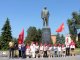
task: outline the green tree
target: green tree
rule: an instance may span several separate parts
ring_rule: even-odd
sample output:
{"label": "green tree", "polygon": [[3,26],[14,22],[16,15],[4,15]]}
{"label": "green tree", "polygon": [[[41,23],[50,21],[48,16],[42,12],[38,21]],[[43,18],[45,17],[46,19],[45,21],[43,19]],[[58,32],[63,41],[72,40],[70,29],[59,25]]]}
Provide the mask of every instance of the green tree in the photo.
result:
{"label": "green tree", "polygon": [[39,29],[37,31],[37,42],[41,42],[42,41],[42,37],[41,39],[42,35],[42,31],[43,30]]}
{"label": "green tree", "polygon": [[25,43],[24,41],[25,45],[27,41],[29,43],[32,41],[37,42],[41,42],[41,39],[42,33],[41,29],[36,29],[36,27],[29,27],[27,31],[27,37],[25,39]]}
{"label": "green tree", "polygon": [[27,31],[27,40],[34,41],[38,40],[37,39],[37,31],[36,27],[29,27],[29,29]]}
{"label": "green tree", "polygon": [[57,44],[60,43],[60,35],[61,34],[57,33],[56,38],[56,42]]}
{"label": "green tree", "polygon": [[[72,18],[67,20],[68,27],[69,29],[69,33],[71,34],[71,38],[75,41],[76,41],[77,29],[78,28],[77,25],[80,25],[80,13],[76,12],[72,12]],[[75,24],[74,26],[73,20],[74,18]]]}
{"label": "green tree", "polygon": [[18,39],[17,38],[13,38],[14,43],[17,43],[18,45]]}
{"label": "green tree", "polygon": [[65,38],[63,34],[62,34],[60,38],[61,38],[60,42],[61,44],[65,44]]}
{"label": "green tree", "polygon": [[61,35],[58,33],[57,32],[56,39],[57,41],[56,42],[57,44],[61,43],[59,44],[64,44],[65,42],[65,38],[63,34]]}
{"label": "green tree", "polygon": [[11,28],[9,19],[7,17],[7,19],[2,29],[1,38],[1,46],[3,50],[6,49],[8,49],[8,45],[9,41],[13,40],[12,39]]}
{"label": "green tree", "polygon": [[0,51],[1,49],[1,35],[0,37]]}

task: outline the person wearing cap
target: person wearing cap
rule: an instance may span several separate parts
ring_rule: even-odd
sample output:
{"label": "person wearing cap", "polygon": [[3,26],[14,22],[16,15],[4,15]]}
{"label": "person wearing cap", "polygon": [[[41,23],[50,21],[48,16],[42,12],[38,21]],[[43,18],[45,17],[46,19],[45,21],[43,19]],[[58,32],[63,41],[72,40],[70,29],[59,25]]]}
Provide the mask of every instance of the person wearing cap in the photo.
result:
{"label": "person wearing cap", "polygon": [[30,46],[31,52],[31,57],[34,58],[35,58],[35,43],[33,41]]}
{"label": "person wearing cap", "polygon": [[70,47],[70,54],[71,56],[76,54],[75,53],[74,51],[75,49],[75,44],[73,40],[71,40]]}
{"label": "person wearing cap", "polygon": [[66,56],[66,48],[64,44],[62,44],[62,55],[63,57]]}
{"label": "person wearing cap", "polygon": [[44,58],[43,57],[44,52],[43,51],[44,47],[43,49],[43,45],[44,44],[40,43],[40,50],[39,48],[40,57]]}
{"label": "person wearing cap", "polygon": [[36,42],[35,49],[36,58],[38,58],[39,54],[39,47],[38,42]]}

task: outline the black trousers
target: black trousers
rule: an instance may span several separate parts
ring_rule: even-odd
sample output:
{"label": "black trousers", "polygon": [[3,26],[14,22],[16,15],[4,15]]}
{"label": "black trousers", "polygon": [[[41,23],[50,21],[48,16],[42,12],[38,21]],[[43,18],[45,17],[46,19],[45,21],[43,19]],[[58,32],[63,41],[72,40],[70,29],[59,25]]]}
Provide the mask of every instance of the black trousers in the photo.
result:
{"label": "black trousers", "polygon": [[22,51],[22,58],[26,58],[25,51]]}
{"label": "black trousers", "polygon": [[70,54],[70,48],[66,48],[66,55],[69,56]]}
{"label": "black trousers", "polygon": [[14,49],[13,48],[9,48],[9,58],[13,58],[14,56]]}
{"label": "black trousers", "polygon": [[47,51],[44,51],[44,57],[47,57]]}
{"label": "black trousers", "polygon": [[57,51],[54,51],[54,56],[57,57]]}
{"label": "black trousers", "polygon": [[22,55],[21,50],[19,50],[19,57],[23,56]]}

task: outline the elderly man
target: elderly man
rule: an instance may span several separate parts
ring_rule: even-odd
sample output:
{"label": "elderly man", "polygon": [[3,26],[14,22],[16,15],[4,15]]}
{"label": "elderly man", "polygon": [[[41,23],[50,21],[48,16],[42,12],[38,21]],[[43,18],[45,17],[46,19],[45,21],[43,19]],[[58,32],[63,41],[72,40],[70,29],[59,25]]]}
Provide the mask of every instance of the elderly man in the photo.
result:
{"label": "elderly man", "polygon": [[13,58],[14,56],[14,43],[15,42],[11,41],[9,43],[9,58]]}
{"label": "elderly man", "polygon": [[70,47],[71,39],[70,34],[67,34],[66,38],[65,39],[66,51],[66,55],[69,56],[70,54]]}

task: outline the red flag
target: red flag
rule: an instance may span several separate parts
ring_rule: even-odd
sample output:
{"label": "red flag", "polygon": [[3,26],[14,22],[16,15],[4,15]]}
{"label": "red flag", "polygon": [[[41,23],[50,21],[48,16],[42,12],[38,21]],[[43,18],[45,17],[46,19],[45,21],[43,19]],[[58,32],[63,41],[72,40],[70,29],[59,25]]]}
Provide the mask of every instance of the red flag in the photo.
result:
{"label": "red flag", "polygon": [[58,29],[57,28],[56,32],[62,32],[64,28],[64,23],[62,23]]}
{"label": "red flag", "polygon": [[18,44],[23,44],[24,36],[24,28],[20,34],[19,33]]}

